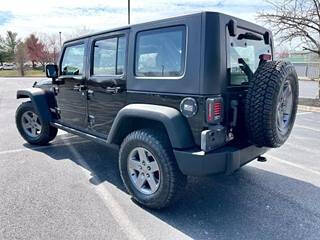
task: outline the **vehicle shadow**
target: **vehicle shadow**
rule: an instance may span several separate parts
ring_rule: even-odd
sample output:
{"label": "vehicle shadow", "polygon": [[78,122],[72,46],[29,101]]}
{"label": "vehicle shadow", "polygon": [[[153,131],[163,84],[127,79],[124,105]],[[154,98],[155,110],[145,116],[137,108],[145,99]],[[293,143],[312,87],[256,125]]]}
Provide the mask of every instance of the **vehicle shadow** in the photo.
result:
{"label": "vehicle shadow", "polygon": [[[189,176],[187,187],[181,201],[170,208],[162,210],[145,210],[169,225],[194,239],[315,239],[319,238],[320,214],[320,188],[306,182],[253,167],[249,165],[241,169],[231,176],[222,175],[198,178]],[[106,181],[112,184],[122,191],[125,191],[118,170],[118,155],[117,151],[90,141],[77,143],[83,139],[76,137],[71,140],[64,140],[58,137],[50,147],[35,149],[45,154],[56,160],[68,159],[90,171],[91,175],[90,182],[96,186]],[[63,143],[67,141],[71,145],[54,145],[59,142]],[[28,144],[24,146],[31,148]]]}

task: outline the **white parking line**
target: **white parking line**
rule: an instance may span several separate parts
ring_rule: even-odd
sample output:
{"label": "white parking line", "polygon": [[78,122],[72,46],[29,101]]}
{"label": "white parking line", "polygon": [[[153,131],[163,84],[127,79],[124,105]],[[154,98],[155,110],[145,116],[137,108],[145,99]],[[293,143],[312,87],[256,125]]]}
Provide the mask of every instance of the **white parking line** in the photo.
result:
{"label": "white parking line", "polygon": [[69,133],[65,131],[64,131],[59,129],[57,135],[59,136],[64,135]]}
{"label": "white parking line", "polygon": [[306,167],[302,165],[293,163],[289,161],[273,156],[272,156],[268,154],[263,155],[267,158],[270,158],[279,162],[295,167],[300,169],[317,175],[320,176],[320,172]]}
{"label": "white parking line", "polygon": [[[128,216],[116,200],[109,191],[102,183],[98,185],[93,187],[97,194],[102,199],[104,204],[108,209],[111,214],[121,229],[126,235],[129,239],[144,240],[145,238],[143,235],[130,220]],[[70,144],[69,148],[81,165],[81,169],[90,180],[91,177],[90,172],[93,172],[85,160],[77,150]],[[97,179],[99,182],[101,180]]]}

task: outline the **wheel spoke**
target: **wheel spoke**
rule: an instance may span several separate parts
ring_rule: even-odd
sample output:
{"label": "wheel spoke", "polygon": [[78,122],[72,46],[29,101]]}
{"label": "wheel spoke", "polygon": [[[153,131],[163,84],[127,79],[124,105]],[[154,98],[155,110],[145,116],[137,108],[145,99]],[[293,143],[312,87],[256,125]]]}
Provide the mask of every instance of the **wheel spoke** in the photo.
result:
{"label": "wheel spoke", "polygon": [[150,162],[149,165],[151,169],[150,171],[153,172],[159,171],[159,167],[155,159],[154,161]]}
{"label": "wheel spoke", "polygon": [[27,113],[23,118],[25,118],[23,119],[30,123],[32,119]]}
{"label": "wheel spoke", "polygon": [[157,188],[157,184],[153,175],[151,176],[148,178],[147,177],[147,181],[150,187],[152,192],[155,192]]}
{"label": "wheel spoke", "polygon": [[36,122],[37,123],[34,123],[36,130],[42,131],[41,130],[41,125]]}
{"label": "wheel spoke", "polygon": [[137,187],[141,189],[145,182],[145,178],[143,174],[142,176],[142,172],[141,174],[140,172],[136,182]]}
{"label": "wheel spoke", "polygon": [[145,161],[148,161],[147,154],[146,156],[146,152],[143,148],[139,148],[138,151],[139,159],[141,162],[143,161],[147,162]]}
{"label": "wheel spoke", "polygon": [[37,115],[33,113],[32,119],[36,122],[38,120],[38,116]]}
{"label": "wheel spoke", "polygon": [[291,90],[289,86],[287,86],[283,93],[283,95],[286,102],[292,93]]}
{"label": "wheel spoke", "polygon": [[32,127],[30,122],[24,122],[23,124],[26,129],[31,128]]}
{"label": "wheel spoke", "polygon": [[286,122],[289,120],[289,114],[284,113],[283,116],[283,121]]}
{"label": "wheel spoke", "polygon": [[132,169],[140,171],[140,166],[138,161],[131,159],[130,158],[128,167],[131,169]]}
{"label": "wheel spoke", "polygon": [[280,123],[280,122],[282,118],[281,114],[281,110],[279,108],[277,111],[277,119],[279,123]]}
{"label": "wheel spoke", "polygon": [[36,128],[34,127],[31,128],[31,132],[33,135],[37,135],[36,132]]}

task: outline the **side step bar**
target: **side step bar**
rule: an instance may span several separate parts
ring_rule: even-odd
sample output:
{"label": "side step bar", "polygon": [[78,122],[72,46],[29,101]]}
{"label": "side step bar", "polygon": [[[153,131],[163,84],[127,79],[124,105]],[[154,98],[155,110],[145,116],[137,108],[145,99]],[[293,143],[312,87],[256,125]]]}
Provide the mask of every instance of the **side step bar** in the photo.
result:
{"label": "side step bar", "polygon": [[68,127],[63,125],[59,123],[54,122],[50,124],[52,126],[65,131],[69,133],[74,134],[79,136],[96,142],[104,145],[108,145],[109,146],[111,144],[107,144],[107,140],[90,134],[82,132],[73,128]]}

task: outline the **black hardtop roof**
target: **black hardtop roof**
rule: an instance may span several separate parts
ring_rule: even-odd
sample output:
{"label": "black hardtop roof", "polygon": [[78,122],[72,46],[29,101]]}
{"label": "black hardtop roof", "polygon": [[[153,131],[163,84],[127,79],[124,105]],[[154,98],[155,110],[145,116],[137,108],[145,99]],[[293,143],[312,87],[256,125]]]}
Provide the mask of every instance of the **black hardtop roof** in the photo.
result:
{"label": "black hardtop roof", "polygon": [[197,12],[189,14],[181,15],[162,19],[145,22],[136,24],[127,25],[120,27],[110,29],[93,33],[84,35],[65,41],[64,44],[94,36],[105,34],[112,32],[114,32],[128,29],[143,25],[151,25],[151,24],[155,25],[161,23],[169,22],[175,20],[192,17],[198,15],[206,14],[215,15],[219,15],[228,18],[236,20],[240,23],[239,26],[248,26],[248,28],[259,29],[259,32],[263,32],[268,31],[267,29],[251,22],[229,15],[223,13],[211,11],[200,11],[202,12]]}

